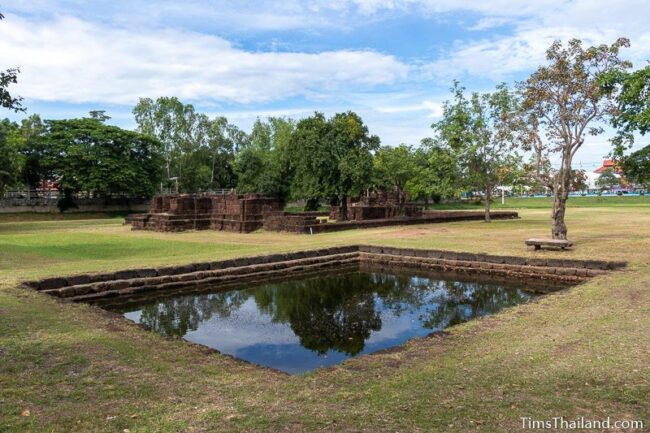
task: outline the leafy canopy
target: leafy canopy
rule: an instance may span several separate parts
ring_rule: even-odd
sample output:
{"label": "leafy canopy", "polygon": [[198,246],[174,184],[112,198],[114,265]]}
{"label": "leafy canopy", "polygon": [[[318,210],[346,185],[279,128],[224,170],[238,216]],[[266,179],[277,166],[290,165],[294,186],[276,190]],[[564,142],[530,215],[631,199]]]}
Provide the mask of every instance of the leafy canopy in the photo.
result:
{"label": "leafy canopy", "polygon": [[[444,102],[442,119],[432,125],[436,135],[433,140],[436,146],[451,152],[460,169],[464,188],[486,191],[486,220],[489,221],[489,202],[492,189],[498,185],[509,181],[517,170],[519,158],[514,151],[516,143],[513,123],[511,119],[518,108],[518,102],[514,94],[503,84],[498,85],[495,92],[481,94],[474,92],[467,97],[464,88],[457,81],[452,88],[453,100]],[[437,156],[444,157],[439,151]]]}
{"label": "leafy canopy", "polygon": [[604,189],[611,188],[620,185],[621,183],[620,179],[611,168],[606,168],[600,175],[596,181],[596,185]]}
{"label": "leafy canopy", "polygon": [[289,119],[270,117],[266,123],[257,119],[253,127],[248,145],[236,155],[234,169],[237,176],[237,190],[244,193],[256,192],[271,196],[277,197],[285,203],[289,196],[292,176],[289,160],[289,151],[291,136],[296,126],[295,122]]}
{"label": "leafy canopy", "polygon": [[329,198],[336,201],[343,201],[346,197],[358,195],[371,185],[373,168],[373,152],[379,148],[379,137],[369,134],[367,127],[356,113],[350,111],[345,113],[339,113],[327,120],[321,112],[297,122],[295,131],[291,137],[289,149],[291,169],[294,173],[292,184],[292,196],[302,198]]}
{"label": "leafy canopy", "polygon": [[245,147],[249,139],[247,134],[228,122],[225,117],[217,117],[210,119],[207,115],[197,112],[192,104],[184,104],[175,97],[161,97],[155,100],[148,98],[141,98],[133,110],[139,132],[155,138],[163,144],[162,155],[164,162],[165,181],[170,186],[178,184],[181,191],[196,191],[232,187],[235,183],[235,177],[233,172],[234,152]]}
{"label": "leafy canopy", "polygon": [[650,184],[650,144],[641,149],[632,153],[624,158],[622,162],[622,168],[625,174],[625,177],[633,182],[643,185]]}
{"label": "leafy canopy", "polygon": [[601,89],[605,94],[616,96],[616,108],[611,120],[612,126],[618,129],[617,134],[612,141],[614,145],[614,155],[620,158],[626,148],[630,147],[634,142],[634,133],[637,132],[644,136],[650,129],[650,65],[644,68],[633,72],[618,70],[609,71],[601,75],[600,79]]}
{"label": "leafy canopy", "polygon": [[41,141],[43,165],[51,174],[53,178],[59,180],[63,189],[75,192],[81,191],[94,192],[100,195],[119,194],[150,196],[157,188],[160,177],[161,160],[160,155],[161,144],[153,138],[131,131],[108,125],[97,119],[89,118],[82,119],[50,120],[45,121],[46,132]]}
{"label": "leafy canopy", "polygon": [[[615,75],[620,74],[631,66],[630,62],[623,60],[619,57],[620,48],[629,47],[629,40],[620,38],[610,45],[602,45],[583,48],[581,40],[571,39],[565,48],[560,41],[555,41],[547,51],[547,64],[541,66],[524,82],[518,86],[523,97],[522,108],[523,118],[536,120],[531,124],[531,131],[528,137],[537,137],[537,128],[544,130],[546,141],[537,140],[537,145],[542,147],[536,151],[556,152],[561,155],[561,165],[552,186],[554,195],[552,218],[552,237],[558,239],[567,239],[567,228],[565,222],[566,203],[569,196],[573,171],[572,162],[574,156],[584,143],[586,135],[597,135],[605,132],[599,122],[607,121],[616,114],[616,104],[611,94],[602,90],[602,77],[608,74]],[[518,122],[520,126],[527,122]]]}

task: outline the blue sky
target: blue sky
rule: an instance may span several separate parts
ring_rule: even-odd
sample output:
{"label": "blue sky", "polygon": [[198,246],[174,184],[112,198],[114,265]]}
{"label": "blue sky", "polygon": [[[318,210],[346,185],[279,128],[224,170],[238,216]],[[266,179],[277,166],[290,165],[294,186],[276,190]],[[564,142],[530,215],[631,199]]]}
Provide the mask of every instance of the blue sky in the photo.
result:
{"label": "blue sky", "polygon": [[[439,116],[441,103],[449,97],[448,88],[456,77],[470,90],[488,91],[502,80],[511,84],[526,77],[544,58],[544,52],[553,40],[578,37],[591,44],[613,42],[619,35],[631,38],[632,47],[623,54],[640,67],[650,58],[650,3],[644,0],[541,0],[536,2],[448,0],[413,0],[217,1],[156,1],[0,0],[0,9],[7,17],[0,25],[0,68],[20,66],[23,71],[14,92],[23,96],[30,113],[40,113],[45,119],[84,116],[90,109],[104,109],[113,117],[110,122],[130,129],[135,127],[131,111],[139,97],[176,96],[211,115],[222,115],[247,130],[257,116],[287,116],[299,118],[318,110],[329,114],[350,109],[358,112],[384,144],[416,143],[431,134],[430,125]],[[589,138],[575,161],[586,169],[595,168],[608,151],[607,135]],[[17,120],[22,116],[6,114]]]}

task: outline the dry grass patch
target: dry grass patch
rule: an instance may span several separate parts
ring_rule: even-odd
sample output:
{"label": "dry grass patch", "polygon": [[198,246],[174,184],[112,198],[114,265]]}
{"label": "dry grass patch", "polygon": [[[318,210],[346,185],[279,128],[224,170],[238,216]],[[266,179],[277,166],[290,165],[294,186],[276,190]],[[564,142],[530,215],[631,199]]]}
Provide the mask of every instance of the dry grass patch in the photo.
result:
{"label": "dry grass patch", "polygon": [[[247,235],[213,232],[194,232],[175,234],[133,233],[113,219],[96,225],[78,221],[43,223],[0,223],[0,431],[117,431],[146,432],[171,431],[518,431],[522,415],[544,420],[553,416],[650,420],[650,241],[648,208],[576,209],[569,209],[569,236],[577,246],[572,252],[536,252],[524,249],[523,239],[549,232],[548,210],[524,210],[520,220],[380,228],[308,236],[261,232]],[[294,378],[255,367],[180,340],[164,338],[92,306],[63,303],[44,295],[16,288],[18,281],[52,275],[191,262],[346,244],[365,243],[420,248],[433,248],[498,254],[630,261],[629,269],[593,279],[585,284],[491,316],[449,328],[449,334],[411,341],[398,350],[356,358],[334,367]]]}

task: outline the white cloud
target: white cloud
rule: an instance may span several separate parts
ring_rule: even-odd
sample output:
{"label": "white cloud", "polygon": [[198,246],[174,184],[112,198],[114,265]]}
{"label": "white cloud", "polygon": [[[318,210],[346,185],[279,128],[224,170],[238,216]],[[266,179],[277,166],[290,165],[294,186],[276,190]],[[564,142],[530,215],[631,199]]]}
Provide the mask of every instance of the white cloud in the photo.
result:
{"label": "white cloud", "polygon": [[[622,56],[630,59],[638,66],[644,66],[644,60],[650,57],[650,31],[647,26],[647,18],[650,14],[650,3],[644,0],[630,0],[598,1],[577,0],[569,2],[536,2],[532,5],[506,8],[508,1],[486,2],[476,2],[493,6],[493,11],[477,7],[473,10],[483,12],[487,15],[469,30],[480,30],[508,22],[515,27],[512,34],[488,37],[480,40],[468,40],[458,41],[453,48],[446,50],[439,59],[423,66],[421,72],[426,76],[451,78],[463,75],[486,78],[496,81],[507,80],[515,74],[532,70],[538,65],[545,62],[545,51],[555,39],[565,41],[572,38],[580,38],[586,45],[610,44],[623,35],[631,39],[632,47],[621,52]],[[465,7],[459,3],[458,8]]]}
{"label": "white cloud", "polygon": [[537,16],[547,11],[566,7],[566,0],[538,0],[526,3],[516,0],[495,0],[489,1],[461,0],[295,0],[243,0],[236,2],[225,0],[189,0],[181,2],[170,0],[160,0],[153,2],[146,0],[96,0],[92,2],[81,2],[77,0],[16,0],[9,5],[2,5],[5,11],[49,16],[54,11],[61,15],[89,17],[93,20],[116,23],[127,26],[155,27],[195,25],[199,27],[207,26],[234,31],[267,31],[330,28],[350,28],[364,25],[368,19],[378,20],[394,18],[401,15],[412,14],[432,16],[457,11],[465,11],[493,17],[508,17]]}
{"label": "white cloud", "polygon": [[[642,67],[650,56],[650,31],[647,25],[650,5],[646,0],[542,0],[531,2],[512,0],[309,0],[262,1],[192,0],[180,3],[172,0],[99,0],[87,3],[77,0],[17,0],[1,7],[8,18],[0,26],[0,67],[21,66],[23,70],[15,93],[35,101],[82,102],[123,104],[120,116],[130,119],[130,108],[140,96],[174,95],[195,102],[207,111],[221,113],[246,126],[258,115],[286,115],[297,117],[311,114],[314,108],[329,115],[350,108],[361,114],[372,132],[380,135],[384,144],[415,143],[430,133],[431,118],[440,115],[440,102],[450,96],[446,91],[453,78],[459,78],[471,90],[490,90],[494,82],[520,79],[545,60],[545,51],[553,40],[579,37],[587,43],[610,43],[620,36],[630,37],[633,47],[621,53]],[[455,43],[423,48],[423,56],[409,63],[371,50],[351,51],[341,50],[310,53],[285,51],[294,46],[320,47],[320,34],[340,41],[368,23],[394,19],[403,15],[450,18],[466,30]],[[609,147],[604,136],[601,141],[580,151],[595,164]],[[245,50],[236,45],[238,40],[253,41],[259,51]],[[245,104],[229,111],[223,102]],[[50,104],[49,110],[57,110],[63,104]],[[287,101],[293,96],[305,96],[297,101]],[[64,110],[52,117],[68,115]],[[469,14],[448,15],[457,11]]]}
{"label": "white cloud", "polygon": [[227,40],[216,36],[170,29],[140,31],[115,28],[74,18],[64,17],[38,24],[12,15],[0,28],[0,65],[21,65],[22,75],[16,91],[25,97],[48,101],[83,102],[97,101],[110,103],[133,104],[141,96],[175,95],[182,99],[197,100],[204,99],[243,103],[260,103],[313,92],[325,93],[346,88],[367,88],[394,83],[407,75],[408,67],[392,56],[370,51],[327,51],[316,53],[249,52],[232,46]]}
{"label": "white cloud", "polygon": [[503,80],[512,74],[530,69],[544,62],[546,50],[555,39],[569,36],[571,29],[555,29],[537,29],[525,31],[513,36],[497,38],[492,38],[466,43],[458,43],[456,47],[446,51],[440,59],[422,67],[421,72],[426,76],[457,78],[466,75],[488,78],[495,81]]}
{"label": "white cloud", "polygon": [[425,112],[430,117],[437,117],[441,116],[443,112],[442,103],[428,100],[421,101],[423,102],[413,104],[395,105],[379,106],[375,107],[375,110],[381,113],[389,113],[387,114],[400,113]]}

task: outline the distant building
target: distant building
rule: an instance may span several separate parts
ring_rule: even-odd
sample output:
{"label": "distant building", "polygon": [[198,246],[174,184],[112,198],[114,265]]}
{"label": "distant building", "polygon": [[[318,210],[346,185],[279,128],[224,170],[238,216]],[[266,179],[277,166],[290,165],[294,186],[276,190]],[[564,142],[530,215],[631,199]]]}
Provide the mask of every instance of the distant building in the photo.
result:
{"label": "distant building", "polygon": [[621,175],[622,175],[622,169],[615,164],[612,160],[606,159],[598,169],[594,170],[594,174],[595,173],[599,175],[602,174],[605,170],[610,169],[612,169],[616,174]]}
{"label": "distant building", "polygon": [[587,177],[588,190],[598,190],[601,188],[597,186],[596,182],[602,173],[609,169],[613,170],[613,171],[617,177],[621,178],[622,185],[612,188],[612,192],[625,191],[631,190],[631,185],[629,185],[624,176],[623,171],[615,162],[609,159],[605,159],[600,167],[590,173],[586,173]]}

